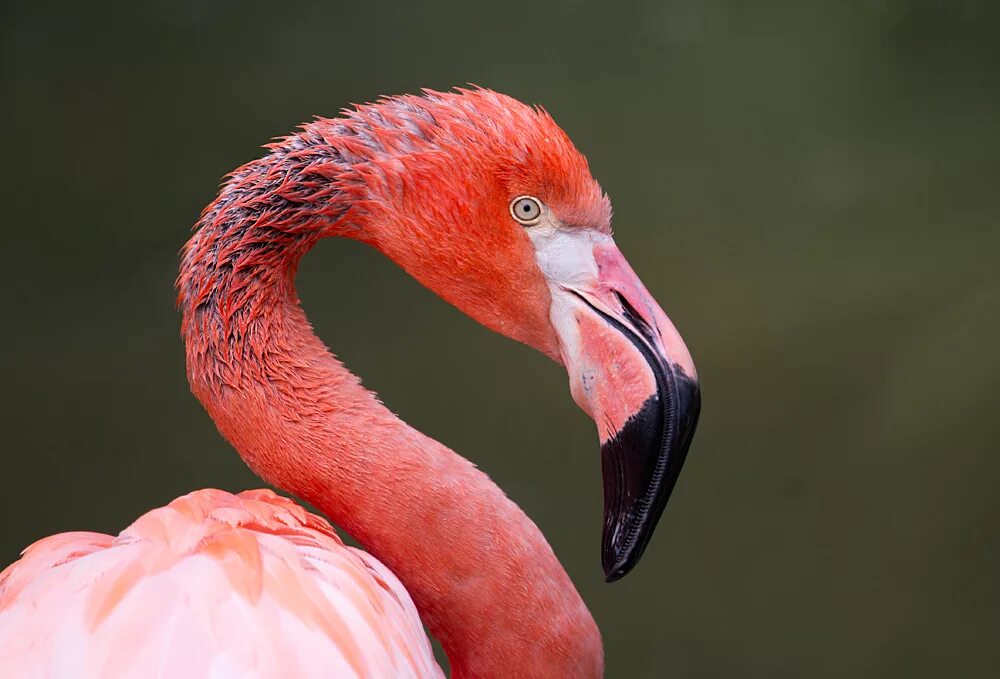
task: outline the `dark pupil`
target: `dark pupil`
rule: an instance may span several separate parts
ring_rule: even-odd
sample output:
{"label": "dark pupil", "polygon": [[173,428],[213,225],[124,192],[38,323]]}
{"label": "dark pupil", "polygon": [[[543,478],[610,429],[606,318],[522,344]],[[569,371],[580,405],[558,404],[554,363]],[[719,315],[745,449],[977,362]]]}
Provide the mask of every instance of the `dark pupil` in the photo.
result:
{"label": "dark pupil", "polygon": [[527,213],[528,212],[530,212],[531,208],[532,207],[528,204],[526,202],[523,206],[523,211]]}

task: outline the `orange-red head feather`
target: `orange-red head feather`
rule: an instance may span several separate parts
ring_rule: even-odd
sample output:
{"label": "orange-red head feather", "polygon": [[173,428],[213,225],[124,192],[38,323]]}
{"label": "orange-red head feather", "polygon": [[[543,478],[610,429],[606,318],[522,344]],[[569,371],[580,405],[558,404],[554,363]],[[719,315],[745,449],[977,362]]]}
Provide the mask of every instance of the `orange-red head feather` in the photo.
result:
{"label": "orange-red head feather", "polygon": [[538,197],[564,225],[610,231],[611,204],[589,172],[587,161],[547,113],[487,89],[393,97],[345,111],[341,118],[316,120],[303,126],[300,131],[269,146],[270,154],[235,171],[199,221],[199,231],[188,245],[178,285],[183,309],[208,308],[226,323],[239,323],[250,306],[259,304],[257,282],[274,289],[274,276],[290,276],[296,262],[277,267],[278,253],[292,253],[296,258],[322,235],[345,235],[370,243],[392,258],[417,280],[488,327],[558,357],[557,341],[548,318],[549,295],[527,236],[509,214],[510,201],[521,194]]}

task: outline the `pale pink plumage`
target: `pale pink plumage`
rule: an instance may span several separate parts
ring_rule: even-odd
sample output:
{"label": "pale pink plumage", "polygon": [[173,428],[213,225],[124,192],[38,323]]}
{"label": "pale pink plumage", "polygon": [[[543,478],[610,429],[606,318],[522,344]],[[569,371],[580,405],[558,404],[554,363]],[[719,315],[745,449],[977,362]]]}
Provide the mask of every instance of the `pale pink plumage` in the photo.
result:
{"label": "pale pink plumage", "polygon": [[145,514],[117,537],[88,532],[64,533],[45,538],[26,549],[23,558],[0,573],[0,675],[7,677],[284,677],[442,677],[414,606],[399,580],[372,556],[344,544],[326,521],[268,490],[249,491],[236,495],[216,490],[200,490]]}

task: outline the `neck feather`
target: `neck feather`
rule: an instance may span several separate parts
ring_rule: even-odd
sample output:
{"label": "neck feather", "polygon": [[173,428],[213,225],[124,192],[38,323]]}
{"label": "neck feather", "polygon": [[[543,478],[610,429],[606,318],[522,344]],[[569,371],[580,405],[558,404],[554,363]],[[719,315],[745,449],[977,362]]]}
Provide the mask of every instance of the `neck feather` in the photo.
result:
{"label": "neck feather", "polygon": [[324,234],[364,238],[365,228],[353,215],[351,197],[359,190],[343,181],[356,161],[338,145],[336,121],[320,121],[272,147],[270,154],[235,171],[203,214],[185,251],[178,284],[190,384],[222,433],[255,472],[270,483],[315,505],[395,573],[410,593],[426,625],[444,646],[457,677],[600,677],[603,663],[599,632],[583,602],[537,527],[488,477],[463,458],[399,420],[334,357],[312,331],[292,285],[299,258]]}

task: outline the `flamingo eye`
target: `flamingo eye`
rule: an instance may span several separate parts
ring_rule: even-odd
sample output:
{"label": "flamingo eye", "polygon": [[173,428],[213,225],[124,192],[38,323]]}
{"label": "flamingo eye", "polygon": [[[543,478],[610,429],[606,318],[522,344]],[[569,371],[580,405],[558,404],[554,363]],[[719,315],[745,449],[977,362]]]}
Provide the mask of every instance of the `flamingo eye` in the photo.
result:
{"label": "flamingo eye", "polygon": [[514,199],[510,205],[510,211],[515,220],[524,225],[529,226],[537,224],[540,220],[542,209],[540,201],[534,197],[528,196],[521,196]]}

